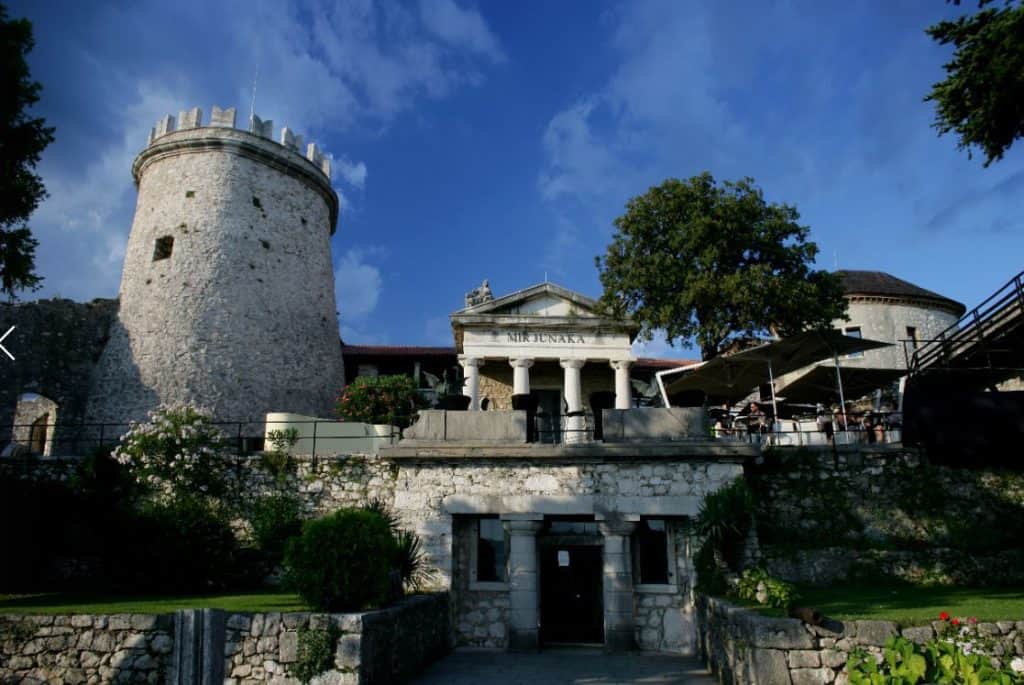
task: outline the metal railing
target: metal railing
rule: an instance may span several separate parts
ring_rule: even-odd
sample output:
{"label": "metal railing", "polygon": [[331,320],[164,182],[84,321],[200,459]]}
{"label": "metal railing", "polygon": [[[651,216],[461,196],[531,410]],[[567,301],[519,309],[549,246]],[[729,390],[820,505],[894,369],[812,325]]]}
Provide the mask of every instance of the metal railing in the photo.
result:
{"label": "metal railing", "polygon": [[[277,429],[296,428],[299,434],[295,443],[285,449],[288,453],[312,456],[345,453],[344,445],[355,445],[357,441],[377,441],[394,445],[401,437],[401,429],[391,423],[391,430],[383,433],[356,435],[339,435],[335,429],[346,422],[320,419],[301,421],[218,421],[210,422],[221,434],[223,452],[230,456],[246,457],[256,455],[273,448],[265,439],[265,432]],[[0,449],[9,443],[23,446],[13,455],[40,456],[59,458],[85,457],[101,449],[112,449],[120,443],[121,438],[131,427],[131,422],[81,422],[73,424],[62,424],[58,421],[56,426],[47,426],[45,436],[38,436],[39,427],[31,423],[3,424],[0,428]],[[408,424],[408,417],[396,417],[402,419]]]}
{"label": "metal railing", "polygon": [[755,422],[746,421],[744,417],[737,417],[730,423],[717,422],[712,428],[712,436],[719,440],[760,444],[764,446],[818,446],[872,444],[902,444],[902,415],[897,412],[878,412],[870,411],[862,415],[851,413],[844,418],[840,414],[820,422],[815,418],[773,420],[769,417]]}
{"label": "metal railing", "polygon": [[917,349],[909,351],[905,341],[904,352],[908,368],[912,374],[941,363],[948,364],[951,360],[975,347],[985,354],[988,366],[992,366],[990,353],[989,346],[995,339],[1003,326],[1017,317],[1024,319],[1024,270],[1015,276],[984,301],[934,338],[922,342]]}

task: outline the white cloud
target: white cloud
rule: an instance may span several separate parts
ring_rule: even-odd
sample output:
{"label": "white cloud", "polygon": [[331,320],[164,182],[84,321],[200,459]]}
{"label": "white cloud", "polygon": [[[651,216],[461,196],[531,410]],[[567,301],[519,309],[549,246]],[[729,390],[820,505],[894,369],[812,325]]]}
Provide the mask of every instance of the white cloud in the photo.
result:
{"label": "white cloud", "polygon": [[349,184],[359,189],[364,188],[368,172],[366,164],[362,162],[357,162],[353,163],[344,157],[337,157],[332,160],[332,171],[340,175]]}
{"label": "white cloud", "polygon": [[366,261],[367,257],[381,254],[379,250],[352,248],[345,253],[339,261],[334,271],[336,304],[340,313],[340,322],[343,339],[351,338],[366,321],[370,314],[376,309],[383,285],[380,269]]}
{"label": "white cloud", "polygon": [[[346,132],[375,135],[425,98],[434,99],[481,80],[481,67],[496,61],[501,48],[478,12],[454,5],[424,12],[361,0],[315,1],[304,7],[268,0],[253,0],[243,8],[231,5],[180,5],[169,11],[163,3],[143,0],[122,8],[98,8],[81,30],[48,36],[41,21],[36,37],[42,51],[60,42],[61,51],[77,57],[62,62],[60,81],[47,86],[78,93],[84,104],[47,114],[48,122],[57,126],[57,141],[39,168],[50,195],[30,221],[40,243],[36,264],[45,281],[41,297],[57,293],[77,299],[115,295],[135,198],[130,172],[131,161],[144,146],[150,128],[159,117],[198,105],[208,120],[210,105],[237,106],[239,127],[246,125],[256,78],[255,111],[261,118],[275,121],[275,138],[284,125],[330,152]],[[333,166],[346,191],[364,189],[369,173],[365,162],[337,154]],[[355,313],[373,301],[372,289],[363,291]],[[160,22],[161,32],[155,36],[134,29]],[[359,261],[368,284],[373,267]],[[343,206],[351,207],[351,200],[339,189]]]}
{"label": "white cloud", "polygon": [[490,30],[480,13],[472,8],[462,8],[453,0],[420,0],[420,14],[427,29],[448,44],[456,48],[463,48],[486,57],[496,62],[503,62],[507,58],[497,38]]}

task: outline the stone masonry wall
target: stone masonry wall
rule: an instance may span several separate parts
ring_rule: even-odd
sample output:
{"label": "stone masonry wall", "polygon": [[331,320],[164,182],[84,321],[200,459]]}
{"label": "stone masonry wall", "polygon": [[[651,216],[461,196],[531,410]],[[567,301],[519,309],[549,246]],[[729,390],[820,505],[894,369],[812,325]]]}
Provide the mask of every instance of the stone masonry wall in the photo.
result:
{"label": "stone masonry wall", "polygon": [[[827,685],[831,683],[845,684],[849,682],[844,669],[850,651],[859,647],[881,658],[883,644],[890,636],[899,635],[913,642],[922,643],[935,638],[937,625],[902,627],[892,622],[872,620],[848,621],[826,621],[824,626],[810,626],[795,619],[766,617],[716,598],[700,596],[697,601],[700,650],[705,661],[722,685]],[[1024,655],[1024,620],[977,624],[979,632],[996,639],[996,650],[1004,657]]]}
{"label": "stone masonry wall", "polygon": [[[497,410],[511,410],[511,399],[513,388],[513,372],[508,363],[503,361],[489,361],[480,368],[480,398],[489,398],[491,402],[490,409]],[[592,393],[600,391],[614,391],[614,372],[606,362],[593,362],[585,365],[581,371],[581,388],[584,410],[591,411],[589,398]],[[530,370],[530,384],[532,389],[556,389],[561,391],[564,386],[564,371],[557,362],[537,361]]]}
{"label": "stone masonry wall", "polygon": [[[337,200],[322,172],[301,155],[265,138],[232,128],[203,127],[174,131],[158,138],[138,155],[133,169],[138,187],[138,200],[127,245],[120,289],[120,309],[95,374],[88,414],[105,422],[138,420],[161,403],[194,403],[222,421],[261,421],[266,412],[291,412],[313,416],[326,415],[344,382],[329,240],[333,232]],[[157,239],[173,238],[173,250],[168,258],[154,259]]]}
{"label": "stone masonry wall", "polygon": [[694,579],[689,532],[684,522],[676,521],[671,524],[670,529],[675,555],[675,573],[668,586],[652,591],[647,591],[642,588],[634,588],[635,639],[641,649],[647,650],[690,654],[693,649],[692,637],[695,633],[695,620],[692,583]]}
{"label": "stone masonry wall", "polygon": [[756,493],[758,504],[758,532],[767,567],[772,573],[792,581],[824,584],[853,576],[892,576],[915,582],[958,583],[1024,583],[1024,473],[960,469],[931,465],[918,451],[895,448],[863,446],[859,449],[838,451],[778,450],[764,454],[763,464],[746,466],[745,473]]}
{"label": "stone masonry wall", "polygon": [[[333,669],[319,679],[338,685],[368,685],[403,681],[450,648],[450,612],[447,594],[409,596],[388,608],[353,614],[284,613],[234,613],[223,615],[223,643],[214,635],[203,640],[224,663],[225,685],[248,685],[270,681],[279,685],[299,685],[290,670],[299,658],[300,631],[335,627],[339,632]],[[25,685],[103,683],[136,683],[182,685],[171,664],[174,651],[174,615],[123,614],[115,615],[0,615],[0,683]]]}
{"label": "stone masonry wall", "polygon": [[0,683],[18,683],[22,685],[61,683],[72,685],[84,683],[163,683],[173,646],[172,617],[167,615],[120,614],[116,615],[0,616]]}
{"label": "stone masonry wall", "polygon": [[292,675],[292,669],[299,656],[300,632],[308,630],[326,630],[332,625],[339,633],[335,653],[334,668],[316,679],[338,685],[367,685],[375,683],[401,682],[449,649],[450,612],[446,594],[410,596],[392,607],[367,612],[347,614],[273,613],[260,614],[232,613],[225,618],[225,685],[249,685],[254,683],[271,682],[281,685],[299,685],[299,680]]}
{"label": "stone masonry wall", "polygon": [[439,587],[450,588],[452,571],[452,516],[441,506],[446,496],[452,495],[486,497],[546,495],[573,496],[599,495],[613,497],[690,496],[698,501],[708,492],[714,491],[740,474],[739,464],[696,462],[649,463],[629,461],[574,460],[551,463],[512,459],[504,460],[461,458],[449,461],[402,462],[398,469],[394,493],[394,509],[401,519],[421,537],[426,556],[439,573]]}
{"label": "stone masonry wall", "polygon": [[481,585],[472,583],[473,571],[471,564],[472,548],[476,543],[476,529],[473,521],[464,517],[456,517],[453,522],[454,551],[455,555],[452,584],[455,644],[477,647],[498,648],[507,647],[510,600],[507,584],[493,583],[491,587],[506,586],[502,589],[480,589]]}

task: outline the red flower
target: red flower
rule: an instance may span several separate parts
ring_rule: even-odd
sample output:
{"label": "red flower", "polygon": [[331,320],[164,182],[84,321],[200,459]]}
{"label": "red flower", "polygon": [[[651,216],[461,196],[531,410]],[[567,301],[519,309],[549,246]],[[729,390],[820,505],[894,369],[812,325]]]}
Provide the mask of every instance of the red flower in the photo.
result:
{"label": "red flower", "polygon": [[960,624],[960,620],[957,618],[952,618],[951,623],[954,626],[959,626]]}
{"label": "red flower", "polygon": [[971,617],[967,620],[972,624],[977,624],[978,621],[976,617]]}
{"label": "red flower", "polygon": [[949,620],[950,616],[948,612],[942,611],[939,616],[940,620],[945,621]]}

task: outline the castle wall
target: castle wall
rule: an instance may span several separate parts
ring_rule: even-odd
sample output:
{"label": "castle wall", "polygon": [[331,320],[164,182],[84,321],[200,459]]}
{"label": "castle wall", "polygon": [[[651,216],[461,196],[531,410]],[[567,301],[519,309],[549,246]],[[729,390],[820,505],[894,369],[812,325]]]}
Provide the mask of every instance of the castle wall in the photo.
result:
{"label": "castle wall", "polygon": [[19,399],[25,392],[41,395],[56,403],[59,416],[55,435],[58,445],[74,436],[84,418],[89,381],[96,363],[106,342],[111,324],[116,317],[117,300],[97,299],[85,304],[63,299],[51,299],[17,304],[0,303],[0,335],[14,325],[15,329],[4,341],[4,345],[15,357],[14,362],[4,355],[0,356],[0,447],[11,439]]}
{"label": "castle wall", "polygon": [[[94,419],[115,422],[144,418],[147,411],[162,403],[193,403],[225,421],[259,420],[266,412],[280,411],[327,416],[344,379],[337,323],[330,245],[338,204],[322,169],[292,150],[260,136],[228,128],[207,127],[180,130],[158,137],[137,159],[133,169],[140,190],[128,246],[120,290],[121,309],[98,368],[88,409]],[[158,239],[173,238],[170,257],[156,260]]]}
{"label": "castle wall", "polygon": [[[862,356],[840,359],[843,366],[892,368],[905,368],[906,364],[903,341],[908,339],[907,327],[914,327],[921,345],[937,336],[958,321],[957,316],[943,309],[921,305],[884,301],[858,300],[854,298],[849,304],[849,322],[837,321],[833,324],[838,328],[860,327],[862,338],[892,343],[892,347],[866,351]],[[913,352],[908,346],[907,353]]]}

